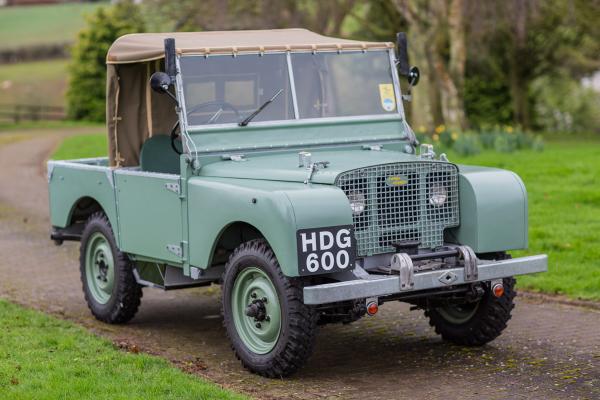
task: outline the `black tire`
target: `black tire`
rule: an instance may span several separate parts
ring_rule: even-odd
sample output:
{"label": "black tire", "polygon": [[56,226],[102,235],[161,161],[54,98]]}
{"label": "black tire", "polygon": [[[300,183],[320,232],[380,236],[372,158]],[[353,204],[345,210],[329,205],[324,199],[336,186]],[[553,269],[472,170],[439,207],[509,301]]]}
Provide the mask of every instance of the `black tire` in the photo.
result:
{"label": "black tire", "polygon": [[516,291],[514,288],[516,281],[513,277],[503,279],[504,293],[502,297],[496,298],[491,292],[490,288],[486,285],[484,296],[480,299],[475,312],[468,321],[460,323],[455,323],[448,320],[440,310],[440,308],[429,306],[425,312],[431,326],[434,327],[436,333],[441,335],[443,339],[459,345],[470,346],[481,346],[493,340],[499,336],[506,327],[511,317],[511,312],[514,307],[514,299],[516,295]]}
{"label": "black tire", "polygon": [[[80,267],[81,279],[86,302],[93,315],[99,320],[108,323],[115,324],[124,323],[132,319],[135,315],[141,302],[142,292],[142,287],[137,283],[133,273],[133,265],[127,256],[118,249],[110,223],[106,215],[100,211],[89,216],[82,234],[80,250]],[[114,282],[108,299],[104,304],[96,300],[89,285],[86,270],[86,253],[89,241],[96,233],[100,233],[108,241],[114,265]]]}
{"label": "black tire", "polygon": [[[224,325],[233,350],[244,367],[254,373],[271,378],[276,378],[288,376],[302,367],[312,352],[317,331],[317,323],[318,317],[314,309],[304,304],[302,300],[302,286],[298,280],[289,278],[284,275],[273,252],[265,240],[259,239],[241,244],[230,256],[223,276],[222,299],[222,310]],[[243,342],[236,328],[233,315],[232,296],[236,279],[241,272],[252,267],[260,269],[268,276],[278,296],[281,313],[281,328],[273,348],[267,354],[259,354],[253,351]]]}

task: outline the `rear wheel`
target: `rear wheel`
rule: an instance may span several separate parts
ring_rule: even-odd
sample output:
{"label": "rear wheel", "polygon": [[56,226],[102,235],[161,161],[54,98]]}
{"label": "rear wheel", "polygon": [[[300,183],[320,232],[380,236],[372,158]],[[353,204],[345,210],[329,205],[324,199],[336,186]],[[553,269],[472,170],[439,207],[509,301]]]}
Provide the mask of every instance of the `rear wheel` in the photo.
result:
{"label": "rear wheel", "polygon": [[80,252],[80,268],[82,285],[86,301],[93,315],[99,320],[109,323],[123,323],[128,321],[135,315],[141,302],[142,292],[141,286],[137,284],[133,272],[133,265],[126,255],[118,250],[109,220],[103,213],[94,213],[89,218],[82,234]]}
{"label": "rear wheel", "polygon": [[290,375],[303,365],[312,351],[317,328],[317,316],[313,309],[302,302],[302,287],[298,281],[287,277],[283,274],[273,252],[264,240],[252,240],[239,246],[229,258],[223,280],[222,298],[224,325],[236,356],[240,359],[244,367],[255,373],[268,377],[281,377]]}
{"label": "rear wheel", "polygon": [[429,320],[430,325],[434,327],[436,332],[441,335],[443,339],[460,345],[473,346],[481,346],[493,340],[500,335],[507,325],[508,321],[511,317],[511,312],[514,307],[514,300],[516,293],[514,286],[516,281],[513,277],[503,279],[504,293],[500,298],[495,297],[487,285],[482,298],[477,301],[454,304],[448,304],[443,306],[435,305],[429,305],[425,313]]}

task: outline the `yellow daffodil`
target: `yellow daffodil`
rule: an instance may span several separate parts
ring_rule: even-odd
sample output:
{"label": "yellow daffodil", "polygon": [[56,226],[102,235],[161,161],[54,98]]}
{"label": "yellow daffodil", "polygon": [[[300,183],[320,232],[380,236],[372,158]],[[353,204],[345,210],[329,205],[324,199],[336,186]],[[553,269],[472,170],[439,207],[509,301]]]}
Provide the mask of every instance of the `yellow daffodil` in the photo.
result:
{"label": "yellow daffodil", "polygon": [[[438,140],[439,142],[439,136],[438,134],[434,134],[433,136],[433,140],[437,142]],[[437,129],[436,130],[437,132]]]}
{"label": "yellow daffodil", "polygon": [[444,124],[440,125],[435,128],[435,132],[438,134],[442,133],[446,129],[444,125],[442,125]]}
{"label": "yellow daffodil", "polygon": [[457,132],[452,132],[451,135],[452,140],[456,141],[457,140],[459,136]]}
{"label": "yellow daffodil", "polygon": [[509,126],[506,127],[506,132],[511,133],[513,133],[514,130],[513,127]]}

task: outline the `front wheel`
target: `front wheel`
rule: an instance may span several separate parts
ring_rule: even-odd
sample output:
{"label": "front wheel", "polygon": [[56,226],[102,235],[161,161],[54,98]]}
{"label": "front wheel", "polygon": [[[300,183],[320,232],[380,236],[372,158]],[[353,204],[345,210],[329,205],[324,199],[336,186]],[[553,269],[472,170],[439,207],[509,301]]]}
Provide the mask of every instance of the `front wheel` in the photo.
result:
{"label": "front wheel", "polygon": [[468,302],[457,304],[448,304],[441,307],[437,304],[428,306],[425,313],[429,320],[430,325],[434,327],[436,332],[441,335],[443,339],[463,346],[481,346],[493,340],[500,335],[507,325],[508,321],[511,317],[511,312],[514,307],[514,299],[516,295],[514,278],[503,279],[504,293],[500,298],[495,297],[487,285],[482,298],[475,302]]}
{"label": "front wheel", "polygon": [[286,277],[282,272],[273,252],[265,240],[252,240],[239,246],[229,258],[223,278],[222,301],[224,325],[236,356],[248,370],[266,377],[282,377],[290,375],[303,365],[312,351],[317,328],[317,316],[313,309],[302,302],[302,287],[298,281]]}

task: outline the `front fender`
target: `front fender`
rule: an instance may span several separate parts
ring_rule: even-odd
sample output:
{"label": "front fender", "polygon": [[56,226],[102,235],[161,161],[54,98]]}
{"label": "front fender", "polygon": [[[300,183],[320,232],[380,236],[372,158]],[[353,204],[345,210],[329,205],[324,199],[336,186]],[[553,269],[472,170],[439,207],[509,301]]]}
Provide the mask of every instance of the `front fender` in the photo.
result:
{"label": "front fender", "polygon": [[189,180],[188,187],[190,258],[190,264],[202,268],[210,267],[212,254],[220,235],[226,227],[235,222],[243,222],[251,225],[263,235],[273,250],[286,276],[299,276],[296,236],[297,230],[351,224],[352,218],[347,199],[343,192],[335,186],[241,179],[196,177]]}
{"label": "front fender", "polygon": [[493,168],[459,165],[460,221],[460,226],[447,231],[447,241],[471,246],[477,253],[502,251],[528,248],[528,216],[527,193],[522,181],[514,172]]}

